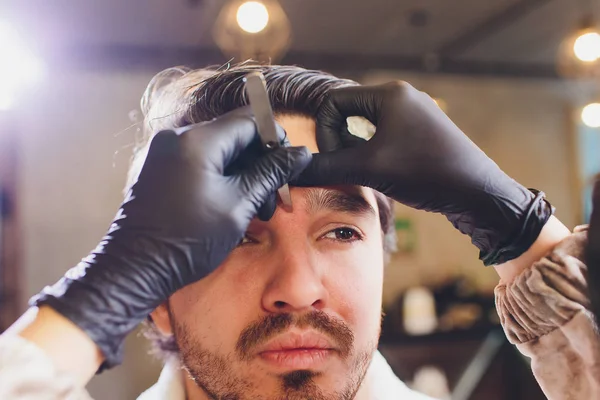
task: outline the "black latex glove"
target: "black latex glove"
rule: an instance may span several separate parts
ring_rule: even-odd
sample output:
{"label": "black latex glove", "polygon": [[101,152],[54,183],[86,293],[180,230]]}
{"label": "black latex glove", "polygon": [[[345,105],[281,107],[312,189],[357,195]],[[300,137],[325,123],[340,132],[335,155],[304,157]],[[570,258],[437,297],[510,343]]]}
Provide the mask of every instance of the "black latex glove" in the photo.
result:
{"label": "black latex glove", "polygon": [[[310,161],[311,155],[306,148],[283,147],[265,154],[261,148],[253,118],[248,108],[242,108],[210,122],[170,131],[159,132],[153,139],[140,175],[128,194],[107,234],[95,250],[52,287],[47,287],[31,301],[35,305],[47,304],[82,328],[99,347],[106,359],[104,367],[110,367],[120,362],[123,342],[127,334],[175,291],[206,276],[219,266],[242,238],[249,223],[267,199],[280,187],[301,172]],[[235,164],[243,162],[249,166],[245,169],[229,173]],[[270,218],[274,211],[273,204],[270,210],[263,210],[263,217]]]}
{"label": "black latex glove", "polygon": [[[529,248],[553,212],[552,208],[543,198],[543,193],[530,191],[509,177],[489,158],[445,115],[428,95],[403,82],[394,82],[384,85],[350,87],[332,90],[320,108],[317,120],[317,141],[321,154],[314,155],[312,163],[295,183],[301,185],[354,184],[371,187],[408,206],[445,215],[457,229],[471,237],[472,241],[481,251],[480,256],[486,265],[504,262],[517,257]],[[367,142],[350,134],[347,130],[346,119],[350,116],[361,116],[370,120],[377,128],[374,137]]]}
{"label": "black latex glove", "polygon": [[588,269],[589,281],[589,289],[592,308],[596,317],[596,321],[600,324],[600,180],[597,181],[593,193],[593,209],[588,232],[588,245],[586,253],[586,261]]}

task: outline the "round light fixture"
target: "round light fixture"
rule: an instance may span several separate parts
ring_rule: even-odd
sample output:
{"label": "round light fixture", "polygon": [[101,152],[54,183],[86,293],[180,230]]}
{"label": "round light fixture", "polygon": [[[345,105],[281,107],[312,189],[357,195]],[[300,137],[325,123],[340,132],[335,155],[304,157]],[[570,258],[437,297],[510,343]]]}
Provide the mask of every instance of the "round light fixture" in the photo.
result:
{"label": "round light fixture", "polygon": [[236,19],[238,24],[241,29],[249,33],[257,33],[265,29],[269,21],[269,14],[267,8],[263,3],[255,1],[247,1],[240,5],[236,14]]}
{"label": "round light fixture", "polygon": [[290,22],[286,14],[277,0],[257,0],[253,1],[239,0],[227,0],[223,5],[213,24],[212,33],[215,43],[227,58],[233,58],[239,60],[252,59],[259,62],[276,63],[285,53],[289,47],[292,37]]}
{"label": "round light fixture", "polygon": [[596,31],[590,31],[580,35],[574,42],[573,50],[576,57],[580,60],[584,62],[593,62],[600,59],[600,34]]}
{"label": "round light fixture", "polygon": [[591,103],[583,108],[581,114],[581,118],[584,124],[589,127],[594,128],[600,128],[600,103]]}
{"label": "round light fixture", "polygon": [[558,73],[563,76],[572,79],[593,79],[600,78],[600,27],[593,17],[588,15],[579,23],[579,28],[567,36],[562,42],[558,51],[556,64]]}

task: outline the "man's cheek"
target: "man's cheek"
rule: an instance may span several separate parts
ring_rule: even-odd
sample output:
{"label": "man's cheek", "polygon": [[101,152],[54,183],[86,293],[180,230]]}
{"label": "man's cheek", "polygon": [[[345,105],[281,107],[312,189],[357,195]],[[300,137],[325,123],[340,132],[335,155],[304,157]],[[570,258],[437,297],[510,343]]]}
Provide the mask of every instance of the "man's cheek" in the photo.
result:
{"label": "man's cheek", "polygon": [[365,246],[358,251],[351,251],[338,254],[330,259],[326,283],[332,302],[333,307],[338,307],[338,312],[353,325],[359,325],[363,323],[372,324],[379,320],[379,316],[381,312],[383,273],[383,255],[381,249]]}
{"label": "man's cheek", "polygon": [[193,338],[193,342],[198,344],[208,349],[220,349],[224,354],[232,352],[239,333],[243,328],[244,314],[241,303],[235,304],[222,293],[216,291],[206,292],[197,291],[201,285],[194,284],[178,292],[173,296],[172,309],[173,316],[179,324],[184,324],[189,335]]}
{"label": "man's cheek", "polygon": [[228,307],[236,309],[235,305],[244,304],[244,299],[248,300],[252,288],[256,279],[251,279],[248,273],[248,268],[244,268],[243,258],[236,253],[234,251],[220,266],[207,276],[179,290],[176,294],[182,304],[190,310],[200,310],[200,312],[215,310],[220,310],[224,312]]}
{"label": "man's cheek", "polygon": [[352,292],[354,292],[365,298],[380,297],[382,291],[384,262],[383,259],[383,250],[378,246],[366,244],[357,246],[351,251],[341,253],[332,258],[332,264],[335,266],[332,272],[336,279],[343,279]]}

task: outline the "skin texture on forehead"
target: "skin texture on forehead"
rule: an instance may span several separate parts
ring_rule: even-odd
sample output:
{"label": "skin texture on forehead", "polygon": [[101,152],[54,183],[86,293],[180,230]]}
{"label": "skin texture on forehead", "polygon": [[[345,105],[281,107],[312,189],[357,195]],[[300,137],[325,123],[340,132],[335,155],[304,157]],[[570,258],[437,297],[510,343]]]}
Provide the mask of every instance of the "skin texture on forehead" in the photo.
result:
{"label": "skin texture on forehead", "polygon": [[292,146],[305,146],[313,153],[317,153],[319,152],[316,140],[315,130],[316,132],[316,124],[314,119],[301,116],[281,115],[276,117],[277,122],[285,129],[287,137]]}
{"label": "skin texture on forehead", "polygon": [[[189,400],[201,400],[215,398],[277,400],[281,399],[346,400],[367,398],[360,386],[378,342],[381,319],[381,296],[383,276],[383,254],[381,228],[378,218],[377,202],[372,190],[360,187],[348,186],[331,188],[291,188],[294,211],[288,212],[279,207],[270,222],[253,221],[248,230],[249,244],[238,247],[222,265],[206,278],[180,290],[152,314],[155,324],[163,333],[175,335],[183,365],[189,375],[185,382]],[[256,355],[261,346],[282,334],[306,330],[315,332],[330,340],[336,353],[321,367],[310,370],[278,370],[266,364]],[[284,128],[292,145],[304,145],[316,153],[315,122],[309,118],[294,116],[279,116],[278,121]],[[338,241],[336,228],[353,227],[363,235],[363,239],[350,243]]]}

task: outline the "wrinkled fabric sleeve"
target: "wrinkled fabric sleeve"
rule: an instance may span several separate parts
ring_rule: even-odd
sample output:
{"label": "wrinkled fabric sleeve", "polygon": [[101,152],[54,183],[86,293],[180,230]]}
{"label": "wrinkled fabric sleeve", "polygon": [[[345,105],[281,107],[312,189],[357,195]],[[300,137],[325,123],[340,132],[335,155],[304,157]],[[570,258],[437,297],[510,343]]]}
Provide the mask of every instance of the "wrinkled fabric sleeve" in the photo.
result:
{"label": "wrinkled fabric sleeve", "polygon": [[76,386],[69,375],[59,372],[43,350],[17,335],[5,334],[0,337],[0,399],[5,400],[93,400],[84,389]]}
{"label": "wrinkled fabric sleeve", "polygon": [[596,321],[590,311],[590,303],[587,288],[587,268],[584,262],[584,250],[587,243],[587,227],[578,227],[575,232],[560,243],[548,254],[508,284],[499,284],[495,290],[497,310],[506,335],[509,341],[515,345],[521,353],[530,358],[533,372],[539,384],[547,397],[552,400],[589,399],[600,399],[600,338]]}

